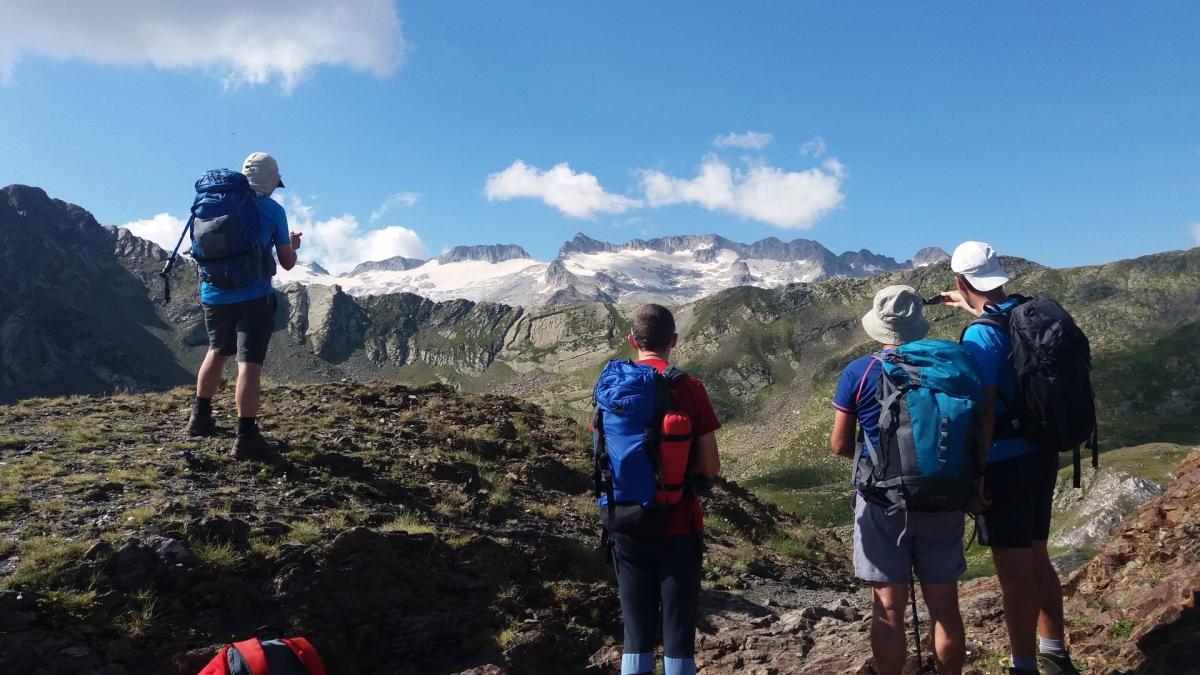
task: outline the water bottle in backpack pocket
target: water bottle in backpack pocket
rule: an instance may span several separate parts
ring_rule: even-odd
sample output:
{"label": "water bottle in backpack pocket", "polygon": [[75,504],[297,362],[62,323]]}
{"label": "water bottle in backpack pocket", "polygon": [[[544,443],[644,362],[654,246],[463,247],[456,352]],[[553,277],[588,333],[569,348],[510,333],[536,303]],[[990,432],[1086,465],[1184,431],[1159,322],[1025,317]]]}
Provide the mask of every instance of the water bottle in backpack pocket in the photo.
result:
{"label": "water bottle in backpack pocket", "polygon": [[691,457],[692,437],[692,421],[685,413],[671,409],[662,418],[659,447],[661,483],[655,494],[655,502],[660,505],[674,505],[680,501],[685,492],[687,473]]}
{"label": "water bottle in backpack pocket", "polygon": [[672,508],[686,492],[691,446],[691,420],[671,407],[671,386],[687,375],[672,367],[660,375],[653,367],[619,359],[607,362],[598,380],[593,395],[595,409],[592,422],[594,473],[594,492],[605,528],[610,531],[638,536],[660,534],[664,528]]}
{"label": "water bottle in backpack pocket", "polygon": [[984,389],[978,367],[968,352],[958,344],[943,340],[920,340],[874,356],[882,364],[876,394],[881,406],[879,424],[880,442],[878,448],[863,434],[868,456],[859,458],[855,473],[856,486],[867,495],[888,504],[891,508],[922,512],[960,511],[966,507],[976,480],[982,469],[980,464],[979,431],[984,405]]}
{"label": "water bottle in backpack pocket", "polygon": [[212,286],[222,289],[239,289],[275,274],[275,263],[269,249],[262,245],[262,229],[257,197],[243,174],[221,168],[206,172],[196,183],[196,194],[189,222],[192,238],[192,254],[198,264],[201,279]]}

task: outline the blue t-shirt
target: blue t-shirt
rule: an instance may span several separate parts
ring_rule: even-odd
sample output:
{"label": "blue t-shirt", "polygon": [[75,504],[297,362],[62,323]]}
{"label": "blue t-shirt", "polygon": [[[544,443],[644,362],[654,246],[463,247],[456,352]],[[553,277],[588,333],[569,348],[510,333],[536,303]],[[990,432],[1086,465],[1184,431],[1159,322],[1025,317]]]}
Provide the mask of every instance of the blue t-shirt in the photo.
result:
{"label": "blue t-shirt", "polygon": [[[997,388],[996,412],[997,418],[1006,411],[1005,400],[1014,401],[1019,394],[1016,370],[1011,363],[1012,341],[1007,333],[985,324],[977,324],[969,327],[963,335],[962,344],[975,359],[980,369],[984,385]],[[1024,438],[1015,437],[994,440],[987,456],[987,462],[992,463],[1013,458],[1033,451],[1036,447]],[[1009,298],[998,306],[992,304],[985,307],[984,313],[990,315],[1004,315],[1018,303],[1018,298]]]}
{"label": "blue t-shirt", "polygon": [[[258,200],[262,231],[260,242],[265,248],[273,248],[279,245],[291,245],[290,237],[285,209],[273,199],[259,195]],[[200,293],[202,303],[211,305],[230,304],[260,298],[270,293],[272,289],[270,278],[261,278],[245,288],[228,290],[214,287],[202,281]]]}
{"label": "blue t-shirt", "polygon": [[[864,434],[878,450],[880,446],[879,421],[881,406],[876,397],[882,365],[877,358],[867,355],[854,360],[846,366],[839,380],[832,402],[834,408],[855,417]],[[868,453],[864,442],[861,446],[861,455],[865,457]]]}

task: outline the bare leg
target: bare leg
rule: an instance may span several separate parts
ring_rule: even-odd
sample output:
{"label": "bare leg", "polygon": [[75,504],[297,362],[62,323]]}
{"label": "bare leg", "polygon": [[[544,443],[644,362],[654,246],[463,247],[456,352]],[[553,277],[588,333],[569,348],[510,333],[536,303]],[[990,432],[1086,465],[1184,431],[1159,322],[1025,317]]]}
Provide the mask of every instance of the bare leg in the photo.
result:
{"label": "bare leg", "polygon": [[1046,541],[1034,541],[1032,545],[1032,565],[1037,587],[1040,613],[1038,617],[1037,630],[1039,635],[1048,639],[1064,639],[1065,631],[1062,590],[1059,576],[1049,558]]}
{"label": "bare leg", "polygon": [[965,657],[965,635],[958,602],[958,591],[957,582],[922,584],[922,591],[933,625],[933,631],[935,654],[939,674],[948,675],[957,675],[961,673]]}
{"label": "bare leg", "polygon": [[223,356],[211,348],[207,353],[197,375],[196,395],[201,398],[212,398],[216,392],[219,385],[223,369],[228,357]]}
{"label": "bare leg", "polygon": [[262,366],[257,364],[238,362],[238,376],[236,390],[236,403],[239,417],[256,417],[258,413],[261,385],[261,374]]}
{"label": "bare leg", "polygon": [[890,584],[880,583],[872,583],[872,597],[873,617],[871,627],[871,642],[876,672],[880,675],[901,675],[907,655],[906,640],[904,629],[904,615],[909,584],[903,583]]}
{"label": "bare leg", "polygon": [[1014,658],[1036,659],[1036,635],[1039,610],[1039,595],[1034,571],[1033,554],[1031,549],[992,547],[992,554],[1002,589],[1005,618],[1009,635],[1011,652]]}

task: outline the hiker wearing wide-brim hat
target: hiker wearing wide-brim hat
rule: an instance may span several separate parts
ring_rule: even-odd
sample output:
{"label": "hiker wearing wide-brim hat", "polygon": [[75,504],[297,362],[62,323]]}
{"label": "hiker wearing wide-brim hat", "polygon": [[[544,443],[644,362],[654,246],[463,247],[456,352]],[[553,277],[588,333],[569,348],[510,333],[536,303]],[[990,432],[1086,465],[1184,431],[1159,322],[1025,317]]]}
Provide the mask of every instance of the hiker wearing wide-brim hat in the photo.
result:
{"label": "hiker wearing wide-brim hat", "polygon": [[[938,358],[924,361],[911,360],[908,354],[937,356],[946,350],[963,351],[947,341],[923,341],[931,327],[923,312],[924,300],[911,285],[893,285],[879,290],[860,322],[865,333],[880,345],[879,351],[848,363],[840,377],[832,403],[836,413],[829,445],[834,453],[854,460],[854,509],[853,558],[855,575],[871,587],[873,614],[871,630],[875,672],[885,675],[900,675],[906,660],[905,606],[916,572],[934,625],[935,655],[940,673],[960,673],[965,657],[963,628],[957,600],[957,580],[967,567],[961,545],[964,529],[963,504],[950,500],[948,510],[933,513],[901,491],[883,486],[902,485],[904,478],[893,477],[894,469],[905,463],[891,424],[886,437],[880,427],[885,404],[896,425],[914,424],[893,413],[894,399],[887,396],[896,389],[884,383],[889,368],[914,367],[919,364],[942,366]],[[958,436],[946,443],[951,458],[975,452]],[[956,494],[969,495],[974,471],[965,465],[957,477],[962,487]],[[921,410],[910,405],[898,409],[917,417]],[[962,352],[956,356],[963,362],[969,362],[970,356]]]}
{"label": "hiker wearing wide-brim hat", "polygon": [[885,345],[898,345],[922,339],[929,333],[930,325],[928,321],[923,315],[923,300],[911,286],[895,285],[882,289],[876,293],[871,309],[862,317],[861,322],[865,332],[873,339]]}

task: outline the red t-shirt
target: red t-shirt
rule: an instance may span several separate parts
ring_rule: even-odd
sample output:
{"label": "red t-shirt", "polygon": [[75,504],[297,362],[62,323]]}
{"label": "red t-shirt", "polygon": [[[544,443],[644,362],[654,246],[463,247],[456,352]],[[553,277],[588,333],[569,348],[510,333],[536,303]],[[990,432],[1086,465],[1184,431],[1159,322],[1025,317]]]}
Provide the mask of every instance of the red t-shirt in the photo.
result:
{"label": "red t-shirt", "polygon": [[[674,385],[672,393],[674,406],[691,418],[693,429],[693,438],[697,438],[717,430],[720,425],[704,385],[696,378],[689,376]],[[698,533],[703,530],[703,521],[702,510],[699,498],[693,494],[686,494],[674,508],[664,531],[664,535],[672,535]],[[660,359],[646,359],[637,361],[637,363],[651,366],[661,373],[667,369],[668,363]]]}

